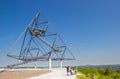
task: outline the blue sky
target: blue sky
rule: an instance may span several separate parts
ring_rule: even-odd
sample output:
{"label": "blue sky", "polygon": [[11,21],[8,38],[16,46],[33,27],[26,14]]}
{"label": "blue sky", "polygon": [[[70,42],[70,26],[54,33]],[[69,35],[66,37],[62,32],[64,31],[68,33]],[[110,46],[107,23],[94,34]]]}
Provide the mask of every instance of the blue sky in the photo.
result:
{"label": "blue sky", "polygon": [[7,57],[5,56],[8,49],[12,44],[15,40],[29,23],[36,13],[37,13],[40,9],[43,13],[49,20],[70,48],[73,52],[77,59],[76,61],[80,60],[78,61],[80,62],[76,64],[84,65],[87,64],[120,64],[120,36],[120,1],[118,0],[0,0],[0,61],[4,64],[9,62]]}

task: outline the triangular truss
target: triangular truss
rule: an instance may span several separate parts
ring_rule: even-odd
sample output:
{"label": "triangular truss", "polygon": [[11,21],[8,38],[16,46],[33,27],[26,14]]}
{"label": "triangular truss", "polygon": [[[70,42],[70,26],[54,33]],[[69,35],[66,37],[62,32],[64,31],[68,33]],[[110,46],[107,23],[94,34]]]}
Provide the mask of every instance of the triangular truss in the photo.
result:
{"label": "triangular truss", "polygon": [[15,43],[11,48],[8,53],[7,56],[11,57],[15,59],[23,61],[22,64],[33,61],[45,61],[49,59],[50,57],[53,60],[71,60],[75,59],[75,58],[69,49],[61,38],[58,34],[58,33],[54,31],[52,26],[50,24],[48,20],[43,16],[41,12],[38,12],[36,16],[35,16],[31,22],[26,28],[23,32],[18,38]]}

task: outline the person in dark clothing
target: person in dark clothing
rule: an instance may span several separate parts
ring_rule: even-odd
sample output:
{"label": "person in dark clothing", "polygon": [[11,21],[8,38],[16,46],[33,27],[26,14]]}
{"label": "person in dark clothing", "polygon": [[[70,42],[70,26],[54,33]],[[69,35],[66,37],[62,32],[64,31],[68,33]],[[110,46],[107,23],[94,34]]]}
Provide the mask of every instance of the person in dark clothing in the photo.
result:
{"label": "person in dark clothing", "polygon": [[68,66],[66,67],[67,71],[67,76],[71,75],[70,74],[70,67]]}

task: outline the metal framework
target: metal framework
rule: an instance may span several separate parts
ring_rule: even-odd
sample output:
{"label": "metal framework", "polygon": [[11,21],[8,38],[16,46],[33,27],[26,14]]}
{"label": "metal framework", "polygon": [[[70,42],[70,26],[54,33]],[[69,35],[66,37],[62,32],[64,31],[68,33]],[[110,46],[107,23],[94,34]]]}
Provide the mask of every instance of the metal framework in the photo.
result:
{"label": "metal framework", "polygon": [[53,30],[53,28],[49,22],[43,15],[41,12],[38,12],[36,16],[34,17],[30,23],[25,29],[23,32],[18,38],[14,44],[10,49],[8,52],[7,56],[11,57],[18,60],[20,60],[23,62],[7,66],[7,68],[13,68],[15,66],[21,65],[29,62],[36,61],[48,61],[50,59],[55,61],[62,60],[74,60],[75,58],[71,51],[70,50],[66,45],[59,35],[58,34],[58,33]]}

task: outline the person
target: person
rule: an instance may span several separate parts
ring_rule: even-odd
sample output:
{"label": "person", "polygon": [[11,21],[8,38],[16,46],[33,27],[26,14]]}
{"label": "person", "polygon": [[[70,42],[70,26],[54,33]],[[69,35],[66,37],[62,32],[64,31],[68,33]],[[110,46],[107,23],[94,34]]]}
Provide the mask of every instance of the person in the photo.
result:
{"label": "person", "polygon": [[67,71],[67,76],[71,75],[70,74],[70,70],[71,70],[69,66],[66,67]]}
{"label": "person", "polygon": [[76,73],[76,71],[72,68],[70,68],[70,73],[71,75],[75,75]]}

